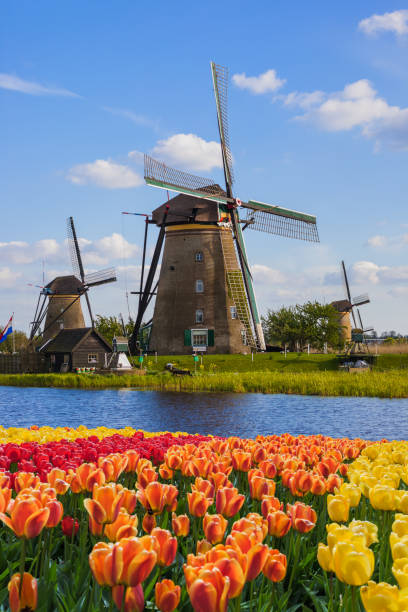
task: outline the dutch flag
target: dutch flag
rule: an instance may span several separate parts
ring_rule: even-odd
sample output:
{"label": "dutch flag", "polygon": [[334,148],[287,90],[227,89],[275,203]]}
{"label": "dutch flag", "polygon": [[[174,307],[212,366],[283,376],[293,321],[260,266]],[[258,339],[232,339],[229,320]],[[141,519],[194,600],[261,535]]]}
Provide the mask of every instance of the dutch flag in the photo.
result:
{"label": "dutch flag", "polygon": [[9,320],[7,324],[0,335],[0,343],[4,342],[8,336],[9,335],[13,332],[12,325],[12,323],[13,315],[12,315]]}

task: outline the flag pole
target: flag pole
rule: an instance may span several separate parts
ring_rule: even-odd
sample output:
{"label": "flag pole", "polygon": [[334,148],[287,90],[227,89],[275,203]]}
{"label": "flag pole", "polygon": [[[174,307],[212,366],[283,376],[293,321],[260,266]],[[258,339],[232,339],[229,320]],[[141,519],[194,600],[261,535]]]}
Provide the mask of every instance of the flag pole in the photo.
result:
{"label": "flag pole", "polygon": [[[15,352],[15,337],[14,328],[12,333],[13,349],[13,355]],[[14,325],[14,311],[12,314],[12,325]]]}

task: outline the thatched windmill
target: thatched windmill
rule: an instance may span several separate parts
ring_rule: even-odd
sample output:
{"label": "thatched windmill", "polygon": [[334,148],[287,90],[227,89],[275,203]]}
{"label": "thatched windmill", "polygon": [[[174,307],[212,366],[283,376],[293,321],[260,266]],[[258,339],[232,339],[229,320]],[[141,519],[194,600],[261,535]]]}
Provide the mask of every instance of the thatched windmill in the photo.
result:
{"label": "thatched windmill", "polygon": [[[41,289],[37,304],[33,321],[31,325],[30,340],[34,340],[36,336],[41,335],[44,342],[55,336],[62,329],[71,329],[86,328],[80,300],[81,296],[85,296],[87,304],[92,327],[94,323],[88,292],[91,287],[116,281],[116,274],[113,268],[85,275],[81,254],[73,219],[69,217],[67,221],[68,245],[74,274],[65,276],[57,277]],[[44,320],[44,326],[41,333],[41,327]]]}
{"label": "thatched windmill", "polygon": [[[225,181],[225,190],[211,180],[173,169],[145,155],[145,179],[147,184],[180,193],[154,211],[147,223],[154,223],[161,228],[145,284],[140,290],[139,308],[130,344],[131,351],[136,352],[144,315],[152,297],[157,292],[149,348],[164,354],[181,354],[194,350],[206,350],[211,353],[234,353],[266,349],[242,232],[247,228],[283,236],[317,242],[319,240],[314,216],[253,200],[242,202],[232,195],[233,172],[228,133],[227,104],[228,70],[211,62]],[[164,250],[158,283],[153,284],[163,244]]]}

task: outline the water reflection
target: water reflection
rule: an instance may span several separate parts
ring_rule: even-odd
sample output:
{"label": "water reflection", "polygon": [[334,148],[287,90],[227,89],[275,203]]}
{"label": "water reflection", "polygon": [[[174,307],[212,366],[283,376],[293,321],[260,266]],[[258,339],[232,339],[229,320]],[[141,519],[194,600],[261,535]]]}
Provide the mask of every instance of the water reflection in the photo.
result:
{"label": "water reflection", "polygon": [[110,427],[123,427],[127,425],[151,431],[166,430],[219,435],[235,435],[253,437],[259,434],[281,433],[285,432],[310,434],[317,433],[334,436],[362,437],[372,439],[406,439],[408,435],[408,399],[348,398],[326,398],[310,396],[255,394],[223,394],[144,391],[134,389],[106,390],[51,389],[0,387],[0,422],[4,427],[38,425],[68,425],[76,427],[81,424],[88,426],[104,425]]}

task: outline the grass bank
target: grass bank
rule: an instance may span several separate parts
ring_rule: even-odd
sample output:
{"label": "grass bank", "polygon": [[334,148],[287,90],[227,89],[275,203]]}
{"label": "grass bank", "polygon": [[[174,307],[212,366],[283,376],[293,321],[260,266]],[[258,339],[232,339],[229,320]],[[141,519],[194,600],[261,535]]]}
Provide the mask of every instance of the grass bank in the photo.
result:
{"label": "grass bank", "polygon": [[343,396],[393,398],[408,398],[408,372],[403,370],[391,370],[387,372],[368,372],[357,374],[351,374],[343,372],[279,372],[201,373],[192,377],[174,377],[169,374],[162,374],[141,376],[133,375],[118,376],[114,375],[39,374],[11,375],[0,375],[0,385],[32,387],[52,387],[94,389],[131,387],[169,391],[188,391],[230,392],[243,393],[249,392],[294,394],[328,396]]}

